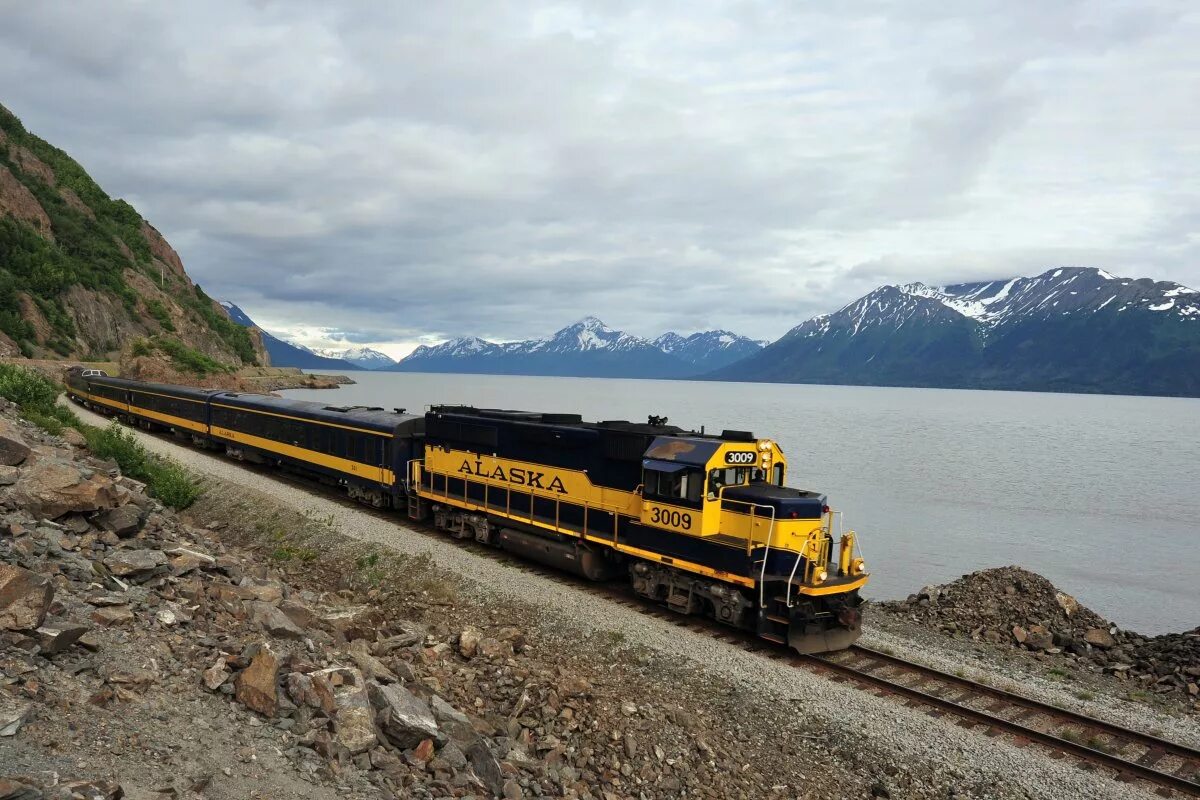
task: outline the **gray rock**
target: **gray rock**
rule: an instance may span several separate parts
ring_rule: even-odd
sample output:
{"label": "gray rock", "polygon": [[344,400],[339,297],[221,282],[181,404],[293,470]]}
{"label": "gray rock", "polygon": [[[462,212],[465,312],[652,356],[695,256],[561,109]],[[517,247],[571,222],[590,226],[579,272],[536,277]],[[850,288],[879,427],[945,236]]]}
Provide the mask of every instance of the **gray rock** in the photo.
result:
{"label": "gray rock", "polygon": [[46,577],[13,565],[0,562],[0,629],[15,630],[34,630],[42,625],[54,594],[53,586]]}
{"label": "gray rock", "polygon": [[0,465],[0,486],[6,486],[15,484],[19,478],[20,470],[14,466]]}
{"label": "gray rock", "polygon": [[481,737],[465,750],[465,755],[476,777],[495,795],[503,795],[505,780],[500,764],[488,748]]}
{"label": "gray rock", "polygon": [[353,756],[367,751],[378,744],[378,738],[375,731],[374,716],[366,689],[366,683],[361,671],[341,667],[337,670],[342,682],[334,688],[335,718],[335,739]]}
{"label": "gray rock", "polygon": [[32,710],[32,704],[20,701],[6,692],[0,692],[0,737],[14,736],[20,729]]}
{"label": "gray rock", "polygon": [[475,730],[469,718],[463,713],[455,709],[441,697],[434,694],[429,701],[433,715],[439,726],[451,739],[465,746],[469,745],[479,738],[479,734]]}
{"label": "gray rock", "polygon": [[250,621],[261,628],[265,632],[280,639],[303,640],[307,634],[278,608],[270,603],[259,601],[249,602],[250,610]]}
{"label": "gray rock", "polygon": [[132,579],[147,577],[159,571],[167,571],[168,559],[163,552],[156,550],[134,549],[119,549],[108,554],[104,559],[104,563],[114,575]]}
{"label": "gray rock", "polygon": [[376,708],[379,725],[385,736],[398,748],[405,749],[415,747],[424,739],[444,740],[436,721],[428,705],[399,684],[383,685],[373,682],[368,684],[368,692],[371,703]]}
{"label": "gray rock", "polygon": [[48,618],[36,631],[42,655],[51,655],[59,653],[67,649],[77,641],[89,630],[88,626],[62,619]]}
{"label": "gray rock", "polygon": [[25,461],[31,451],[26,444],[13,436],[5,435],[0,435],[0,465],[15,466]]}
{"label": "gray rock", "polygon": [[144,520],[142,510],[132,503],[127,503],[97,516],[96,523],[101,527],[121,537],[126,537],[134,535],[142,528]]}
{"label": "gray rock", "polygon": [[0,778],[0,799],[5,800],[42,800],[45,796],[40,789],[28,783],[11,778]]}

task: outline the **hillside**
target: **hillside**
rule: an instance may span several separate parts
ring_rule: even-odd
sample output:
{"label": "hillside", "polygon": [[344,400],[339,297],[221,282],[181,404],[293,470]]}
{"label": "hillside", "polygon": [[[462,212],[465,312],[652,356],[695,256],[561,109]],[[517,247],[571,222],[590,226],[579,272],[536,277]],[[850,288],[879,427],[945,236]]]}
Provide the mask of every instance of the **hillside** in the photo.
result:
{"label": "hillside", "polygon": [[595,317],[589,316],[556,332],[547,338],[496,344],[476,337],[462,337],[434,346],[421,346],[394,366],[382,369],[394,371],[594,377],[656,378],[686,378],[708,371],[745,353],[757,351],[761,344],[722,330],[699,333],[686,338],[670,332],[652,341],[609,327]]}
{"label": "hillside", "polygon": [[360,365],[344,359],[322,355],[305,348],[280,339],[263,330],[239,306],[227,301],[221,301],[220,305],[234,322],[238,325],[254,331],[261,339],[264,348],[269,356],[271,365],[279,367],[292,367],[304,369],[332,369],[342,371],[350,371],[364,369]]}
{"label": "hillside", "polygon": [[231,322],[226,313],[190,279],[178,255],[155,228],[124,200],[110,198],[71,156],[27,131],[16,116],[0,105],[0,356],[16,356],[102,360],[115,359],[122,348],[137,340],[150,337],[182,346],[229,367],[265,362],[265,352],[249,331]]}
{"label": "hillside", "polygon": [[709,377],[726,380],[909,386],[1185,396],[1200,396],[1200,292],[1174,283],[1116,277],[1094,268],[1060,268],[1032,277],[935,287],[919,284],[882,287],[837,311],[808,320],[754,356],[712,373]]}

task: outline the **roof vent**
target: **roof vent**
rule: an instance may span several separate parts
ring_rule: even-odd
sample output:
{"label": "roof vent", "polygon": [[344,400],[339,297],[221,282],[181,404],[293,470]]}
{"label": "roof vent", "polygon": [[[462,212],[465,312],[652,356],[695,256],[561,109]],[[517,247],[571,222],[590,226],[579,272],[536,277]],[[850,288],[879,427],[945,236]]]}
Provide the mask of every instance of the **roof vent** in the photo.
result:
{"label": "roof vent", "polygon": [[720,438],[724,440],[745,442],[750,441],[755,441],[755,437],[751,432],[725,429],[722,433]]}

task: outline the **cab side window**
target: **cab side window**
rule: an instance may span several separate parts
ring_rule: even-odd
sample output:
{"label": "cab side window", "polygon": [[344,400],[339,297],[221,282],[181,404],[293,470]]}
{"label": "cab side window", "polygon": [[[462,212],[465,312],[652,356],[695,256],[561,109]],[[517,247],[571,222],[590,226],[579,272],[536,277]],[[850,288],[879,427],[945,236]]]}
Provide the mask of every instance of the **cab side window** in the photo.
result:
{"label": "cab side window", "polygon": [[698,504],[702,499],[704,488],[704,476],[700,470],[686,469],[673,472],[662,472],[654,470],[646,470],[644,474],[644,495],[668,501],[685,501]]}
{"label": "cab side window", "polygon": [[709,473],[708,490],[711,499],[715,499],[722,487],[742,485],[746,483],[747,471],[746,467],[726,467],[719,469],[714,469]]}

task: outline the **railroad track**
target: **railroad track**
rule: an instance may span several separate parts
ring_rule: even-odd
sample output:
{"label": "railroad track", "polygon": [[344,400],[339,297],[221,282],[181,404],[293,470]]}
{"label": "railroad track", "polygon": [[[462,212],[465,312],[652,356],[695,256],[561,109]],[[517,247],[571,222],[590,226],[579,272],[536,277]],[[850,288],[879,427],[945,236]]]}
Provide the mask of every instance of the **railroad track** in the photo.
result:
{"label": "railroad track", "polygon": [[909,706],[925,706],[935,717],[947,712],[960,718],[962,727],[981,727],[985,736],[1009,735],[1019,747],[1034,743],[1048,747],[1053,758],[1076,757],[1084,768],[1102,767],[1114,772],[1115,779],[1125,782],[1145,781],[1155,786],[1161,796],[1200,796],[1200,750],[1175,743],[962,677],[858,645],[845,651],[820,657],[798,657],[799,661],[817,671],[832,673],[834,680],[854,682],[881,695],[900,696]]}
{"label": "railroad track", "polygon": [[[882,696],[897,696],[912,708],[924,707],[931,716],[955,715],[963,728],[979,728],[984,736],[1008,735],[1018,747],[1037,744],[1047,748],[1052,759],[1073,756],[1084,769],[1105,768],[1120,782],[1144,781],[1152,785],[1161,796],[1200,797],[1200,750],[1127,728],[859,645],[838,653],[820,656],[801,655],[743,631],[724,626],[711,619],[679,615],[633,593],[627,586],[589,582],[547,566],[519,559],[508,553],[467,539],[455,542],[488,559],[509,563],[522,571],[573,586],[649,616],[733,644],[749,652],[832,677],[835,681],[851,683]],[[256,465],[242,464],[243,468],[318,492],[332,501],[393,521],[397,514],[370,508],[346,497],[344,493],[294,474]],[[407,527],[430,537],[447,538],[444,532],[405,521]]]}

